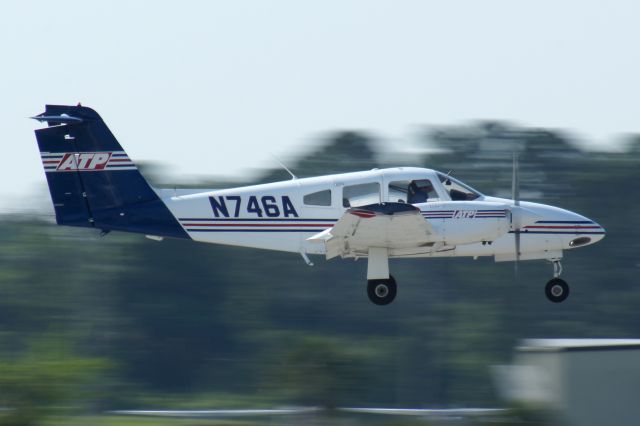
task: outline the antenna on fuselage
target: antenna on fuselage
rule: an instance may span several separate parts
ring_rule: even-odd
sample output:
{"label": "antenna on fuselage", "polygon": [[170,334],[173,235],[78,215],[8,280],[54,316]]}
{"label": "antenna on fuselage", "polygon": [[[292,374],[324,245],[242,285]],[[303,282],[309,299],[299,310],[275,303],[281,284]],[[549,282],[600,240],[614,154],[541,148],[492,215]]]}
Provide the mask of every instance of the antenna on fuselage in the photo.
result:
{"label": "antenna on fuselage", "polygon": [[445,176],[446,180],[443,181],[444,185],[449,186],[451,185],[451,180],[449,178],[453,170],[451,168],[446,174]]}
{"label": "antenna on fuselage", "polygon": [[290,174],[292,178],[292,180],[294,180],[298,179],[284,163],[280,161],[278,157],[275,155],[271,153],[270,155],[278,162],[280,166]]}

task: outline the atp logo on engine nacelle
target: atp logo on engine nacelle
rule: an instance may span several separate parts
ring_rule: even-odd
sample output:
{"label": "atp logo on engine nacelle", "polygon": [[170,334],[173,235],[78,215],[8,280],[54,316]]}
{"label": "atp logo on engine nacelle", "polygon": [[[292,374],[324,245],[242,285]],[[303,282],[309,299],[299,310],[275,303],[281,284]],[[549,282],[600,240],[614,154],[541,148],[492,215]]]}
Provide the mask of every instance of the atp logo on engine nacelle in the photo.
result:
{"label": "atp logo on engine nacelle", "polygon": [[92,152],[90,153],[66,153],[57,168],[58,171],[72,171],[95,170],[104,170],[112,154],[111,152]]}
{"label": "atp logo on engine nacelle", "polygon": [[455,210],[452,216],[453,219],[472,219],[476,217],[477,211],[478,210]]}

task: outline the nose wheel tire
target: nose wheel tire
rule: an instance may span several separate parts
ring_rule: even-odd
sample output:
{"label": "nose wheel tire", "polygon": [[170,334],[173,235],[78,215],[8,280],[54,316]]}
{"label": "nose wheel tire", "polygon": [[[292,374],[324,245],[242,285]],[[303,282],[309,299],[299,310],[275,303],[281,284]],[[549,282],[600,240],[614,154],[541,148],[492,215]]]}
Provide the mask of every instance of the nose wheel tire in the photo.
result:
{"label": "nose wheel tire", "polygon": [[567,299],[569,295],[569,287],[567,283],[563,280],[559,278],[553,278],[546,284],[545,291],[546,297],[552,302],[556,303],[560,303]]}
{"label": "nose wheel tire", "polygon": [[386,305],[390,303],[395,299],[397,292],[397,287],[395,279],[391,276],[387,279],[378,279],[368,280],[367,292],[370,300],[377,305]]}

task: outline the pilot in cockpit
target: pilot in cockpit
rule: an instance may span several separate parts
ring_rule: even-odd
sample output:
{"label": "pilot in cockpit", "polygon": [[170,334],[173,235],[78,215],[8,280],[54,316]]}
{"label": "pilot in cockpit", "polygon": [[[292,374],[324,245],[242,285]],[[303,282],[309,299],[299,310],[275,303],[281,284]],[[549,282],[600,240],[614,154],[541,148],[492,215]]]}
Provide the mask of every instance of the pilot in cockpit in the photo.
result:
{"label": "pilot in cockpit", "polygon": [[429,193],[435,191],[430,181],[426,179],[422,180],[415,180],[410,183],[408,189],[408,202],[412,204],[418,203],[422,203],[427,202],[429,197]]}

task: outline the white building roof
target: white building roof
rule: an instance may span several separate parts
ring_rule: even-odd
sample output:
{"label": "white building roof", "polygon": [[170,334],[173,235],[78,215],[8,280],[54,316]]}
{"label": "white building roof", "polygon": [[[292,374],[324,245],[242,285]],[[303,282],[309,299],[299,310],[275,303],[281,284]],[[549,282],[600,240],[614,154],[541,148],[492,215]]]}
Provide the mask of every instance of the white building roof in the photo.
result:
{"label": "white building roof", "polygon": [[636,349],[640,349],[640,339],[616,339],[594,338],[584,338],[578,339],[569,338],[565,339],[523,339],[520,344],[516,349],[519,351],[569,351],[592,350]]}

